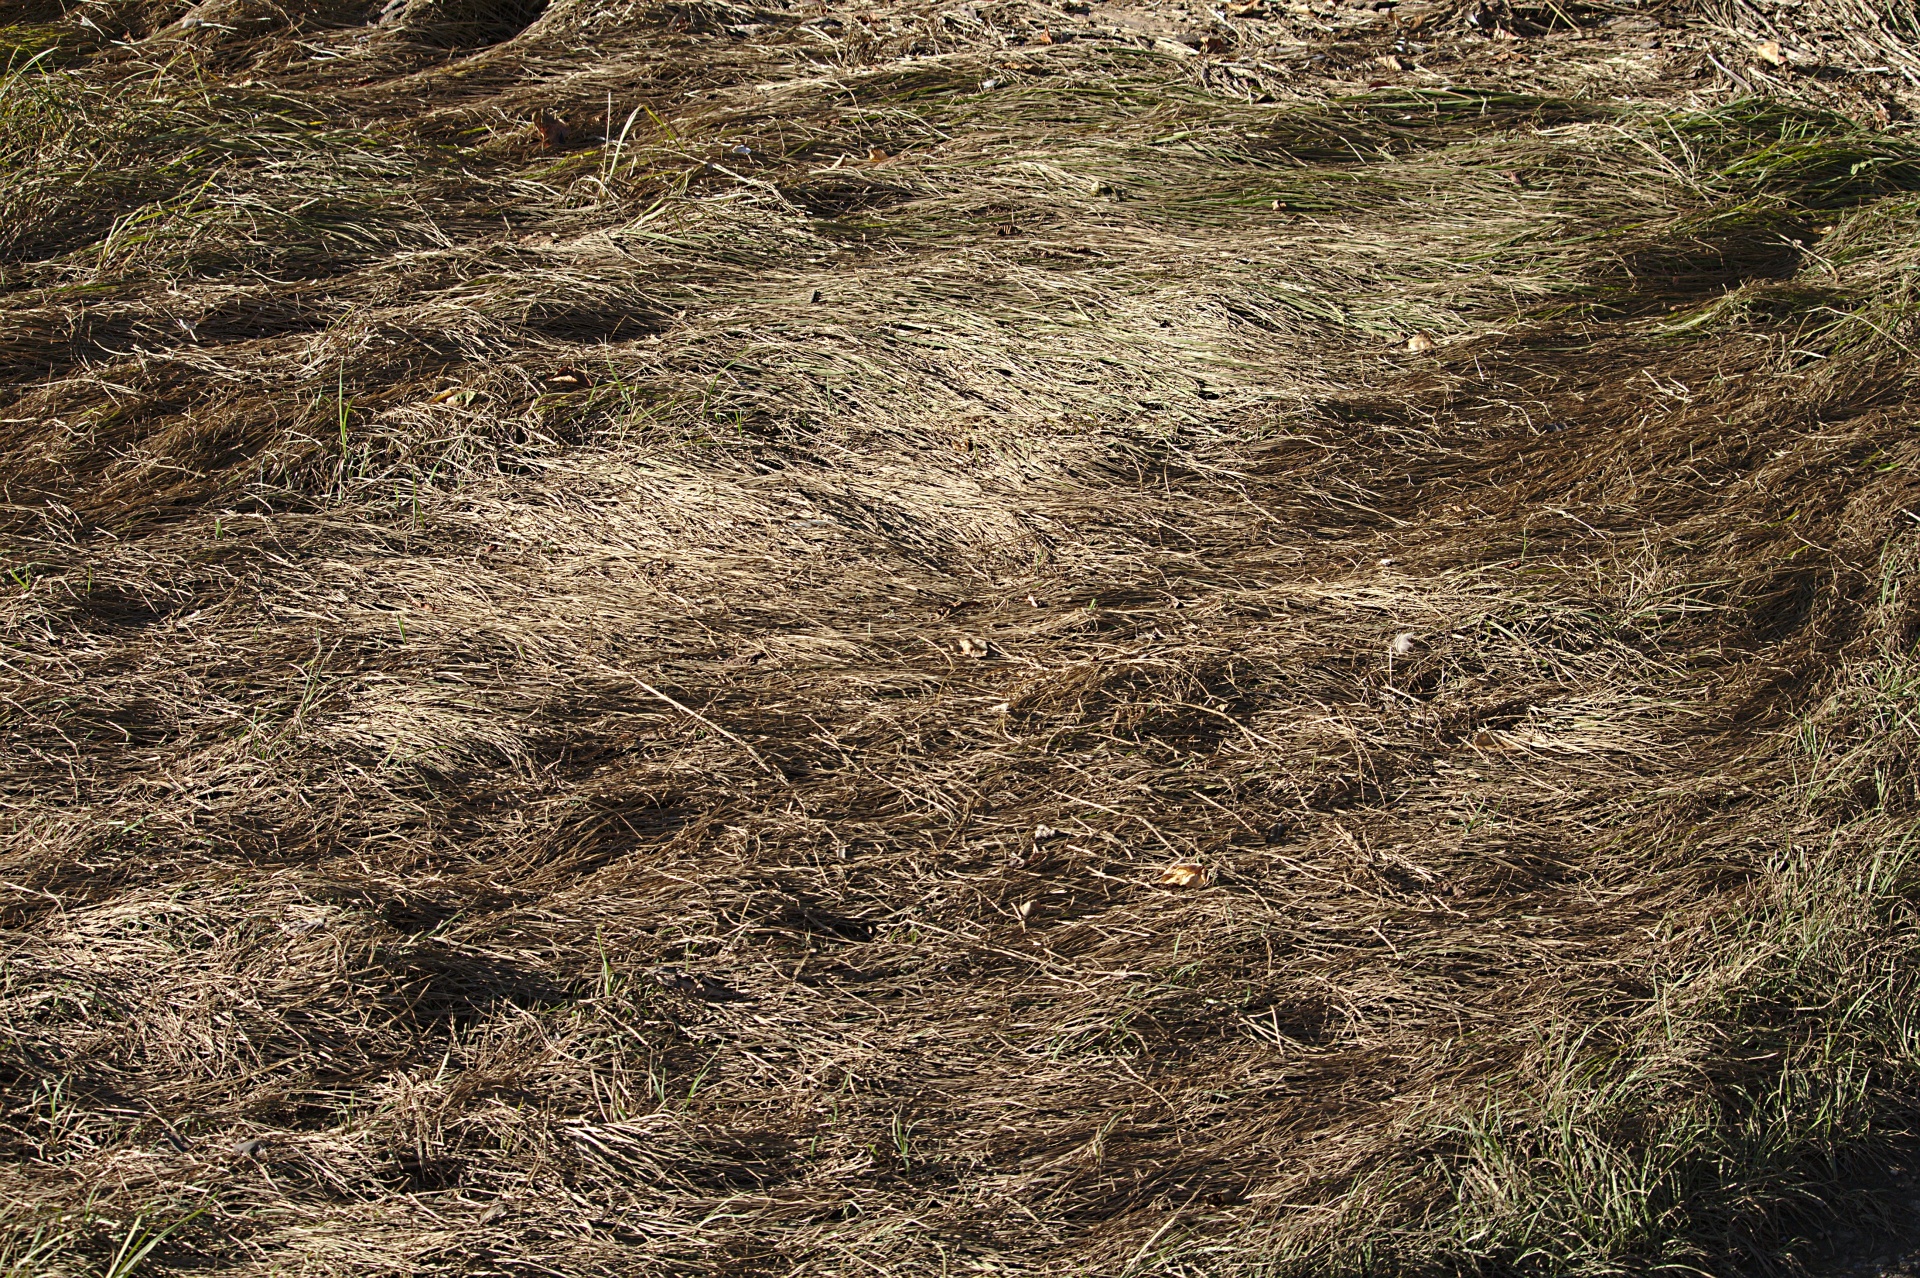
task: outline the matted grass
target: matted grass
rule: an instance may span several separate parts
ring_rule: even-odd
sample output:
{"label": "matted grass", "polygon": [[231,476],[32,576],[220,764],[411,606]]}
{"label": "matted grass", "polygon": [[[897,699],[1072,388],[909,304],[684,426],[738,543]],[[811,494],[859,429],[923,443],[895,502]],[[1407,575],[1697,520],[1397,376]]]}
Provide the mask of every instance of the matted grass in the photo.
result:
{"label": "matted grass", "polygon": [[1619,6],[1168,7],[327,4],[207,2],[0,9],[0,331],[5,549],[0,654],[5,1129],[0,1268],[12,1274],[1565,1274],[1790,1272],[1818,1262],[1834,1229],[1882,1224],[1912,1133],[1915,1083],[1915,374],[1920,371],[1920,143],[1911,132],[1910,10],[1886,9],[1863,43],[1842,8],[1698,13]]}

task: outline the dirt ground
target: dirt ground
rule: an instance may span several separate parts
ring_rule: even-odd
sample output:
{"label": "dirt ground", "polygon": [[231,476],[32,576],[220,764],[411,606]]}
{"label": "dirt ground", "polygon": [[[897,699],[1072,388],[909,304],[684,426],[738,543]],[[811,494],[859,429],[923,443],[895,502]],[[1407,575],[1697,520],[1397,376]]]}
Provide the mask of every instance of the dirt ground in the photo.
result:
{"label": "dirt ground", "polygon": [[8,1275],[1774,1274],[1897,1262],[1920,1064],[1915,847],[1920,525],[1920,19],[1851,0],[1636,3],[842,3],[613,0],[0,0],[0,929],[0,1271]]}

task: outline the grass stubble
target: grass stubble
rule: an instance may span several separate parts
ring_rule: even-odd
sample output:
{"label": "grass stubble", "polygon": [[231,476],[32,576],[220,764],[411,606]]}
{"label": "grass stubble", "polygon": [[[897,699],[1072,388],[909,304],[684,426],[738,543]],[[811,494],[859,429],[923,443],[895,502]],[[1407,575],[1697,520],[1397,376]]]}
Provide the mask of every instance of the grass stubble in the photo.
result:
{"label": "grass stubble", "polygon": [[408,0],[400,5],[9,1],[0,11],[0,479],[4,1142],[0,1272],[22,1274],[1567,1274],[1796,1272],[1832,1233],[1897,1217],[1914,1128],[1920,455],[1911,415],[1920,341],[1920,36],[1911,6],[1550,4],[949,6]]}

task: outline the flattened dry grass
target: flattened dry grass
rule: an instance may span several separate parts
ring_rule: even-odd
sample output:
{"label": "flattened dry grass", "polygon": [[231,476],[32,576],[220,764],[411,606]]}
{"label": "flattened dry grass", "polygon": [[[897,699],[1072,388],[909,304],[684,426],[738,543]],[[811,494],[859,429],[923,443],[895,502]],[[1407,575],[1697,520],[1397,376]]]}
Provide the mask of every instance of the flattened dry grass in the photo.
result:
{"label": "flattened dry grass", "polygon": [[0,1265],[24,1273],[1572,1274],[1793,1271],[1839,1220],[1880,1221],[1913,1125],[1915,495],[1919,158],[1898,73],[1854,60],[1765,73],[1732,17],[1591,7],[1228,12],[606,5],[259,8],[210,3],[19,12],[0,107],[4,541],[0,1060],[7,1081]]}

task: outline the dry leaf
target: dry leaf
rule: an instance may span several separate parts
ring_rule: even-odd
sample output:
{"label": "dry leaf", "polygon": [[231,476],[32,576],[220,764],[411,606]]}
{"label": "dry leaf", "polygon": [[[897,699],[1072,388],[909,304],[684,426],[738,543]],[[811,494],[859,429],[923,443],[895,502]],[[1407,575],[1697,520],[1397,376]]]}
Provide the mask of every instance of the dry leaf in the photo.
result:
{"label": "dry leaf", "polygon": [[1227,4],[1225,12],[1231,17],[1260,17],[1265,15],[1265,8],[1263,0],[1243,0],[1243,2]]}
{"label": "dry leaf", "polygon": [[1779,42],[1775,40],[1768,40],[1758,44],[1754,48],[1754,54],[1759,60],[1775,67],[1783,67],[1786,63],[1786,58]]}
{"label": "dry leaf", "polygon": [[1409,338],[1404,349],[1417,354],[1430,352],[1437,348],[1437,343],[1429,336],[1423,333],[1418,333]]}
{"label": "dry leaf", "polygon": [[1157,882],[1164,885],[1183,887],[1202,886],[1206,883],[1207,875],[1203,867],[1195,863],[1183,862],[1167,866],[1160,874]]}

